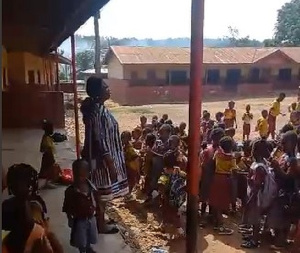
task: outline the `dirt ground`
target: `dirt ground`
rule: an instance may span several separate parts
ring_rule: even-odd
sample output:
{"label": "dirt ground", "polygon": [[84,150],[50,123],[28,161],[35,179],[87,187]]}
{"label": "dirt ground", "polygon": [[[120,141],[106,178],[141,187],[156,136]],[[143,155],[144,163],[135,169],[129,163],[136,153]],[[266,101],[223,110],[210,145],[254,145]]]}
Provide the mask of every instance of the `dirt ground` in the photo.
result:
{"label": "dirt ground", "polygon": [[[183,253],[185,244],[183,240],[170,240],[166,234],[157,231],[158,221],[154,212],[146,209],[139,200],[135,201],[128,205],[117,199],[109,209],[109,213],[114,219],[119,221],[126,229],[124,233],[124,238],[130,245],[134,252],[150,252],[151,246],[158,246],[167,249],[172,253]],[[188,104],[173,104],[153,105],[129,107],[120,106],[109,101],[108,106],[119,122],[121,131],[127,130],[131,130],[139,124],[139,119],[140,115],[146,115],[150,120],[153,115],[161,116],[162,114],[167,113],[174,123],[178,124],[183,121],[188,123]],[[216,252],[228,253],[243,252],[258,252],[260,253],[269,252],[269,249],[262,248],[255,250],[247,251],[240,248],[241,237],[236,231],[233,236],[225,237],[215,236],[209,229],[199,230],[199,249],[203,252],[211,253]],[[236,139],[240,140],[242,136],[242,114],[244,113],[246,104],[250,104],[254,119],[252,123],[252,131],[254,131],[255,125],[257,120],[260,116],[260,112],[264,109],[268,109],[274,98],[264,97],[266,98],[244,99],[236,99],[236,105],[238,125]],[[278,116],[278,129],[288,122],[289,115],[288,111],[288,107],[292,102],[296,101],[296,93],[294,97],[288,96],[282,104],[282,113],[286,113],[286,116]],[[203,108],[209,111],[213,117],[218,111],[223,111],[228,104],[225,100],[220,102],[207,102],[203,104]],[[67,111],[66,128],[68,135],[74,136],[74,121],[72,111]],[[80,127],[81,141],[83,141],[84,131],[84,127],[80,118]],[[229,222],[232,228],[237,228],[233,222]],[[250,137],[256,137],[257,133],[253,132]]]}

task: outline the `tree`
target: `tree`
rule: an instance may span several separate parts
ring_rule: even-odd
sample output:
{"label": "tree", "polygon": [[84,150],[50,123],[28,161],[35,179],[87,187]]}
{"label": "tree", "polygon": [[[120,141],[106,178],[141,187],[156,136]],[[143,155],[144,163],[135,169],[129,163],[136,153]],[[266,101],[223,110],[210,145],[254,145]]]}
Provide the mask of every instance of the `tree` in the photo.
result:
{"label": "tree", "polygon": [[292,0],[291,2],[287,3],[278,11],[277,22],[275,28],[275,38],[276,42],[280,44],[284,44],[286,46],[300,46],[300,0]]}
{"label": "tree", "polygon": [[249,36],[244,37],[240,37],[239,30],[236,28],[229,26],[228,28],[229,32],[229,36],[226,36],[225,39],[229,40],[229,46],[234,47],[257,47],[262,45],[263,44],[259,41],[251,39],[250,38]]}
{"label": "tree", "polygon": [[89,69],[93,69],[94,67],[94,51],[92,50],[85,50],[85,51],[77,53],[76,55],[76,59],[77,67],[79,71],[83,71]]}
{"label": "tree", "polygon": [[265,39],[263,42],[264,47],[276,47],[280,45],[275,41],[277,40],[274,39]]}

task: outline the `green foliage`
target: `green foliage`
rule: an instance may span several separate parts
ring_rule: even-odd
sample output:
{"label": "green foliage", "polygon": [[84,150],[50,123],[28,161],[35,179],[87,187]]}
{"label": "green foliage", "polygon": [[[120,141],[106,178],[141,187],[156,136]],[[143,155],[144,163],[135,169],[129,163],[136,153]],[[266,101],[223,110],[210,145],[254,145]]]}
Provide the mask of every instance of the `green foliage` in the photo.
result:
{"label": "green foliage", "polygon": [[285,46],[300,46],[300,0],[292,0],[291,2],[287,3],[278,11],[277,22],[275,29],[275,39],[277,43],[282,44]]}
{"label": "green foliage", "polygon": [[264,47],[275,47],[279,46],[279,45],[275,39],[266,39],[263,41]]}
{"label": "green foliage", "polygon": [[95,55],[93,50],[85,50],[85,51],[77,53],[76,56],[76,61],[77,67],[79,71],[83,71],[85,70],[94,68],[94,63]]}
{"label": "green foliage", "polygon": [[229,43],[231,47],[257,47],[262,46],[262,43],[259,41],[251,39],[250,38],[249,36],[244,37],[240,37],[239,32],[240,31],[236,28],[230,26],[228,27],[229,33],[229,37],[228,35],[225,39],[229,40]]}
{"label": "green foliage", "polygon": [[64,72],[60,72],[59,75],[59,80],[66,80],[67,78],[66,79],[66,74]]}

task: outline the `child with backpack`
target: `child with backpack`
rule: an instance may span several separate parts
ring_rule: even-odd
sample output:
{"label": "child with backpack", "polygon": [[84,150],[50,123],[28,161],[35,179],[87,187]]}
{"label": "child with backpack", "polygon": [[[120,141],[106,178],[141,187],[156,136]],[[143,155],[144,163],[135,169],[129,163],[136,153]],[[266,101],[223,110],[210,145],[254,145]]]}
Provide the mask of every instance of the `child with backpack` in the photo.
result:
{"label": "child with backpack", "polygon": [[[271,203],[275,192],[277,191],[274,175],[269,167],[267,160],[270,156],[270,149],[266,140],[262,139],[258,139],[252,143],[252,151],[251,151],[254,162],[252,163],[248,177],[248,199],[245,207],[243,220],[246,224],[252,226],[253,234],[249,236],[244,236],[244,241],[241,246],[241,247],[250,249],[259,247],[259,240],[260,224],[264,209],[268,207]],[[239,228],[243,229],[244,225]]]}
{"label": "child with backpack", "polygon": [[163,158],[164,166],[164,170],[158,181],[158,190],[160,194],[162,215],[162,219],[163,221],[161,226],[163,229],[166,225],[171,224],[175,226],[177,230],[177,235],[183,235],[184,233],[180,219],[179,214],[179,208],[184,204],[186,196],[185,186],[186,174],[184,171],[185,169],[185,165],[182,161],[180,152],[179,148],[180,138],[174,135],[170,137],[170,149],[165,153]]}

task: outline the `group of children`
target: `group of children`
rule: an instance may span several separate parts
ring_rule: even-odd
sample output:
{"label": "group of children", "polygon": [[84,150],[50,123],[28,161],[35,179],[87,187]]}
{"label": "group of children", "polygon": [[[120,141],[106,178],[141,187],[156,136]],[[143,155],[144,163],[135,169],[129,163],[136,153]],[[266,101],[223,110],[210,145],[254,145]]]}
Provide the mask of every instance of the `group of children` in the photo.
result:
{"label": "group of children", "polygon": [[[255,128],[259,133],[259,137],[250,142],[251,124],[253,117],[250,106],[246,105],[246,111],[243,115],[243,144],[238,144],[234,139],[237,126],[235,104],[232,100],[224,112],[218,112],[213,121],[209,112],[204,110],[201,122],[200,156],[202,175],[199,184],[199,212],[201,223],[212,223],[214,231],[220,235],[231,235],[234,231],[223,223],[223,213],[237,212],[237,203],[241,203],[241,210],[244,216],[238,230],[243,234],[242,248],[256,248],[267,240],[267,234],[272,240],[273,248],[276,249],[288,246],[289,240],[295,239],[294,252],[299,252],[300,184],[300,160],[296,153],[300,151],[299,122],[299,102],[291,105],[289,109],[291,114],[289,123],[283,127],[275,142],[267,139],[274,129],[270,129],[270,117],[279,115],[278,104],[274,103],[269,111],[263,110]],[[131,131],[124,131],[121,135],[130,192],[124,201],[131,201],[133,197],[132,193],[134,189],[140,188],[146,197],[145,204],[159,204],[162,216],[162,230],[169,224],[175,226],[179,235],[184,235],[184,208],[186,200],[186,177],[188,146],[186,129],[187,125],[183,122],[176,126],[166,113],[161,119],[154,115],[150,123],[145,116],[140,116],[140,125]],[[2,252],[63,252],[61,245],[53,233],[49,230],[46,204],[38,193],[38,177],[53,181],[56,177],[54,153],[54,147],[51,137],[54,129],[50,123],[45,122],[43,128],[45,132],[40,148],[43,154],[42,167],[40,175],[30,165],[22,164],[14,165],[8,169],[6,185],[13,197],[2,204],[2,215],[3,229],[10,231],[3,244]],[[83,253],[95,252],[91,246],[97,242],[96,208],[93,193],[97,190],[89,180],[89,165],[85,160],[75,160],[72,167],[74,182],[66,189],[63,210],[67,214],[68,224],[71,229],[71,245],[77,248]],[[279,104],[285,97],[281,94],[277,100]]]}
{"label": "group of children", "polygon": [[[199,213],[203,222],[211,222],[215,231],[220,235],[231,235],[234,231],[224,225],[223,218],[224,213],[236,212],[240,205],[243,218],[239,230],[243,235],[242,248],[256,248],[260,246],[262,234],[272,233],[272,248],[285,247],[288,238],[294,238],[297,226],[299,238],[300,190],[300,169],[299,164],[300,158],[296,156],[300,149],[298,125],[300,120],[298,111],[294,104],[291,108],[291,115],[289,123],[283,127],[275,140],[268,140],[269,135],[275,138],[269,128],[269,122],[268,118],[274,108],[262,111],[261,116],[257,122],[256,129],[260,136],[250,141],[251,125],[253,118],[250,106],[246,105],[246,111],[243,115],[243,143],[237,143],[234,139],[237,125],[236,114],[233,101],[231,101],[228,108],[222,113],[217,113],[215,120],[212,120],[208,111],[204,111],[201,121],[200,157],[202,172],[202,176],[199,185]],[[160,119],[154,115],[150,124],[145,117],[141,116],[139,125],[132,132],[126,131],[122,133],[122,139],[130,189],[130,193],[137,186],[141,188],[147,197],[145,203],[159,203],[161,207],[163,226],[169,223],[177,227],[179,233],[183,233],[183,224],[181,218],[182,207],[186,200],[185,183],[188,151],[186,125],[183,121],[178,127],[169,118],[167,114]],[[285,98],[282,93],[278,99],[279,103]],[[132,199],[131,194],[127,200]],[[156,198],[159,202],[153,202]]]}

